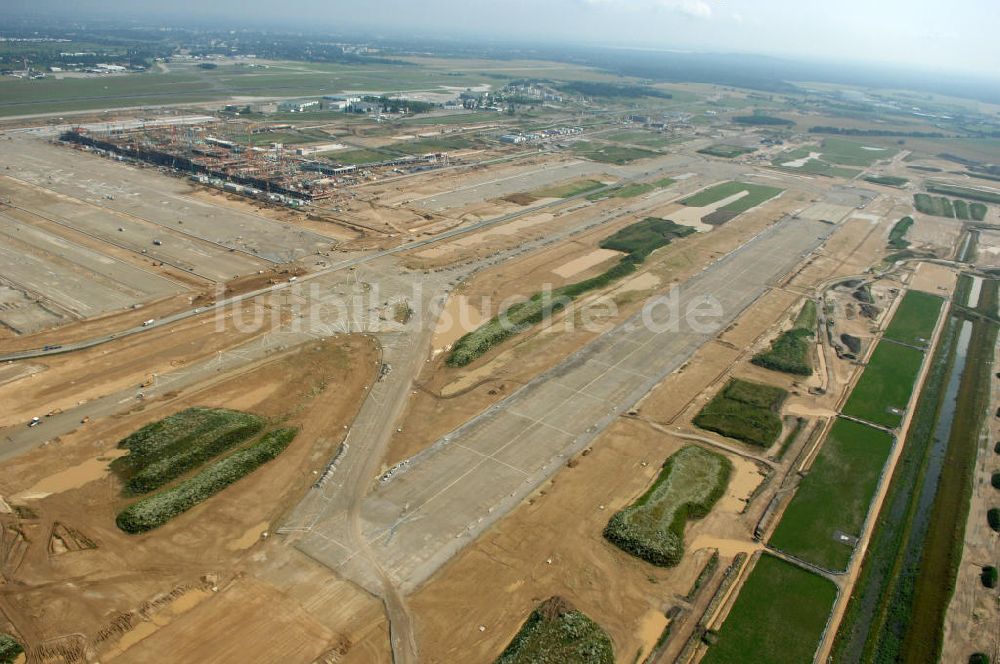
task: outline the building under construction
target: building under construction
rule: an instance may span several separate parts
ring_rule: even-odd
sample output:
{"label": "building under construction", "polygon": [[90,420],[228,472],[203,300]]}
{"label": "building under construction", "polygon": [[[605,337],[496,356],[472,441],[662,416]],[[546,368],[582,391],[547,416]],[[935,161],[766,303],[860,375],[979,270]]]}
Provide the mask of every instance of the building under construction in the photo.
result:
{"label": "building under construction", "polygon": [[[294,206],[328,198],[336,192],[339,186],[352,184],[356,181],[359,167],[352,165],[337,165],[325,160],[314,160],[286,151],[283,145],[275,143],[267,147],[252,145],[251,135],[262,133],[261,127],[247,123],[220,122],[204,125],[178,128],[174,126],[164,127],[95,131],[78,128],[63,133],[59,138],[64,142],[124,159],[143,162],[185,173],[201,183],[245,195]],[[438,153],[364,165],[365,171],[408,164],[438,163],[447,160],[445,155]]]}

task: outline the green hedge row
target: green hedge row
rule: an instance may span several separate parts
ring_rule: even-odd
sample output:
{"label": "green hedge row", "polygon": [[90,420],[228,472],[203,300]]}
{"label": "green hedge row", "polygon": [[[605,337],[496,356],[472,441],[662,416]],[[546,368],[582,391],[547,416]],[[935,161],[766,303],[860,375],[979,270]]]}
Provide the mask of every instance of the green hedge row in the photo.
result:
{"label": "green hedge row", "polygon": [[189,446],[171,455],[151,463],[140,470],[130,478],[126,485],[127,490],[134,494],[147,493],[163,486],[213,458],[248,440],[260,432],[265,422],[259,417],[241,414],[241,418],[229,421],[217,428],[189,441]]}
{"label": "green hedge row", "polygon": [[476,329],[458,339],[446,361],[449,366],[458,367],[467,365],[506,339],[542,321],[566,307],[574,299],[586,292],[607,286],[634,272],[650,253],[661,247],[668,245],[672,240],[696,232],[693,228],[677,224],[671,221],[650,217],[620,230],[599,244],[603,248],[625,252],[626,256],[615,265],[599,275],[555,290],[549,295],[537,292],[530,300],[510,306],[503,314],[494,317]]}
{"label": "green hedge row", "polygon": [[212,464],[196,475],[167,490],[140,500],[121,511],[116,520],[118,527],[128,533],[140,533],[155,529],[247,475],[265,463],[277,457],[290,443],[298,431],[292,428],[283,428],[268,433],[258,441]]}

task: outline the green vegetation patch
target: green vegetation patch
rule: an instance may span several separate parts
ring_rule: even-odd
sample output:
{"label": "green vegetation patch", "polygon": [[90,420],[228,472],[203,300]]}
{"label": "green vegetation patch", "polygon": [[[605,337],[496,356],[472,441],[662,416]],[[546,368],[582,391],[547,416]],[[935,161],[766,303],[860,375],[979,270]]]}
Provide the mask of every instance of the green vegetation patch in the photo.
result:
{"label": "green vegetation patch", "polygon": [[926,347],[930,339],[944,303],[942,298],[922,291],[914,290],[909,290],[904,296],[884,334],[885,338],[920,347]]}
{"label": "green vegetation patch", "polygon": [[929,215],[950,218],[955,218],[954,208],[951,201],[947,198],[938,196],[932,196],[922,193],[914,194],[914,205],[919,212]]}
{"label": "green vegetation patch", "polygon": [[890,247],[899,250],[903,250],[909,247],[911,243],[905,237],[907,233],[914,223],[914,219],[908,216],[903,218],[894,225],[890,232],[888,243]]}
{"label": "green vegetation patch", "polygon": [[927,191],[933,193],[950,195],[987,203],[1000,203],[1000,192],[940,183],[934,182],[927,182],[926,187]]}
{"label": "green vegetation patch", "polygon": [[757,151],[755,148],[721,144],[706,147],[697,151],[699,153],[722,158],[734,158]]}
{"label": "green vegetation patch", "polygon": [[660,189],[665,188],[675,183],[675,179],[667,178],[648,183],[633,183],[611,188],[610,190],[596,192],[587,196],[588,200],[599,200],[607,197],[622,198],[632,198]]}
{"label": "green vegetation patch", "polygon": [[604,530],[604,537],[623,550],[657,566],[676,566],[680,561],[684,553],[683,538],[685,525],[689,519],[701,518],[708,514],[712,507],[725,491],[733,465],[725,457],[690,444],[680,450],[666,460],[656,481],[639,499],[613,516]]}
{"label": "green vegetation patch", "polygon": [[128,449],[129,454],[113,461],[112,467],[126,483],[126,490],[131,493],[144,493],[159,488],[212,458],[242,443],[257,434],[264,426],[263,419],[254,415],[226,409],[202,408],[189,408],[159,421],[148,424],[119,442],[118,448]]}
{"label": "green vegetation patch", "polygon": [[575,609],[560,597],[552,597],[542,603],[535,609],[507,647],[500,655],[495,664],[614,664],[613,644],[602,628],[583,613]]}
{"label": "green vegetation patch", "polygon": [[4,633],[0,633],[0,664],[13,664],[24,651],[22,646],[11,636]]}
{"label": "green vegetation patch", "polygon": [[850,420],[838,419],[833,426],[815,461],[784,513],[770,541],[771,546],[831,571],[845,570],[854,550],[852,541],[839,541],[840,534],[853,538],[859,538],[882,470],[893,444],[892,436],[885,432]]}
{"label": "green vegetation patch", "polygon": [[783,190],[779,188],[733,181],[717,184],[693,195],[681,201],[685,205],[695,207],[705,207],[744,191],[749,192],[739,199],[718,209],[738,214],[750,209],[780,194]]}
{"label": "green vegetation patch", "polygon": [[782,429],[782,423],[778,411],[780,406],[787,396],[787,392],[778,387],[736,379],[732,379],[698,414],[693,421],[698,427],[751,444],[768,447],[778,439]]}
{"label": "green vegetation patch", "polygon": [[983,221],[987,215],[988,207],[984,204],[976,202],[970,204],[970,215],[974,221]]}
{"label": "green vegetation patch", "polygon": [[867,167],[877,161],[891,158],[897,154],[898,150],[879,146],[870,146],[855,142],[837,138],[825,138],[822,143],[822,156],[824,160],[837,164],[858,167]]}
{"label": "green vegetation patch", "polygon": [[565,286],[549,293],[536,293],[531,299],[514,305],[462,337],[456,342],[447,360],[447,365],[458,367],[467,365],[504,340],[538,323],[564,308],[575,298],[588,291],[604,287],[635,271],[638,265],[653,251],[669,244],[674,240],[695,232],[693,228],[677,224],[671,221],[650,217],[618,231],[599,244],[603,248],[621,251],[627,254],[615,265],[597,276]]}
{"label": "green vegetation patch", "polygon": [[794,121],[787,119],[774,116],[770,116],[762,113],[754,113],[753,115],[735,116],[732,119],[733,123],[756,126],[789,126],[796,125]]}
{"label": "green vegetation patch", "polygon": [[640,148],[621,145],[608,145],[585,141],[578,141],[573,144],[573,151],[582,157],[599,162],[621,165],[638,160],[658,156],[660,153]]}
{"label": "green vegetation patch", "polygon": [[602,137],[606,140],[621,143],[641,146],[655,149],[662,148],[674,143],[678,142],[678,139],[661,133],[649,131],[636,130],[612,133]]}
{"label": "green vegetation patch", "polygon": [[923,355],[918,349],[884,340],[878,344],[860,379],[853,390],[843,410],[843,414],[890,428],[899,426],[912,393]]}
{"label": "green vegetation patch", "polygon": [[910,181],[906,178],[897,176],[881,175],[883,176],[869,175],[862,178],[871,183],[895,187],[901,187],[905,185]]}
{"label": "green vegetation patch", "polygon": [[828,580],[768,554],[762,554],[740,591],[733,606],[717,634],[717,641],[709,647],[702,664],[744,664],[751,661],[755,664],[799,664],[812,661],[836,598],[837,588]]}
{"label": "green vegetation patch", "polygon": [[167,490],[140,500],[124,509],[118,516],[116,522],[121,530],[133,534],[146,532],[156,528],[234,483],[276,457],[288,446],[298,431],[292,428],[284,428],[269,432],[258,441],[207,467],[196,475]]}
{"label": "green vegetation patch", "polygon": [[807,299],[792,328],[782,333],[772,344],[769,350],[755,355],[751,361],[758,366],[791,374],[807,376],[812,374],[813,370],[810,354],[817,318],[815,302]]}
{"label": "green vegetation patch", "polygon": [[596,180],[586,179],[584,180],[576,180],[566,183],[547,187],[530,192],[530,196],[537,198],[566,198],[604,188],[605,184]]}

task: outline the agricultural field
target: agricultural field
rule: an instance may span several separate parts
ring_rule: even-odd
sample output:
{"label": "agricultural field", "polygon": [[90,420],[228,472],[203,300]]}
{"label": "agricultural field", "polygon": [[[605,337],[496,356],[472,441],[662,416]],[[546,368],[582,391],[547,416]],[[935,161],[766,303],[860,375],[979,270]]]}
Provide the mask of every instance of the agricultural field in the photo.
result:
{"label": "agricultural field", "polygon": [[580,156],[593,161],[622,165],[638,160],[659,156],[660,153],[640,148],[621,145],[609,145],[586,141],[578,141],[573,144],[573,151]]}
{"label": "agricultural field", "polygon": [[694,418],[693,423],[699,427],[753,445],[768,447],[778,439],[782,430],[782,423],[778,412],[787,395],[786,391],[777,387],[736,379],[732,379]]}
{"label": "agricultural field", "polygon": [[733,466],[725,457],[690,444],[667,459],[653,485],[636,501],[614,515],[604,530],[604,537],[626,552],[658,566],[676,566],[684,554],[684,530],[688,520],[704,517],[726,489]]}
{"label": "agricultural field", "polygon": [[877,346],[843,409],[843,414],[893,429],[900,424],[914,387],[914,382],[919,372],[923,354],[920,350],[883,339]]}
{"label": "agricultural field", "polygon": [[226,409],[190,408],[159,421],[149,424],[119,442],[119,448],[128,450],[128,454],[115,460],[111,466],[123,481],[127,492],[133,494],[147,493],[168,483],[209,460],[250,439],[264,427],[264,419],[253,415]]}
{"label": "agricultural field", "polygon": [[882,176],[869,175],[862,178],[866,181],[871,183],[900,188],[906,185],[909,181],[908,179],[898,176],[880,175]]}
{"label": "agricultural field", "polygon": [[893,437],[886,432],[849,420],[839,419],[833,426],[817,457],[782,516],[770,540],[770,546],[831,571],[845,570],[854,551],[854,540],[859,537],[883,468],[893,445]]}
{"label": "agricultural field", "polygon": [[196,475],[171,488],[133,503],[119,513],[116,522],[120,529],[131,534],[143,533],[157,528],[176,516],[181,514],[252,472],[265,463],[275,458],[291,443],[297,432],[290,427],[269,432],[256,442],[210,465]]}
{"label": "agricultural field", "polygon": [[943,298],[921,291],[909,290],[904,296],[884,334],[884,338],[919,347],[926,347],[932,335],[944,302]]}
{"label": "agricultural field", "polygon": [[765,553],[760,557],[740,591],[734,604],[717,634],[717,639],[700,662],[704,664],[743,664],[751,660],[756,664],[801,664],[812,661],[837,594],[835,585],[824,578]]}
{"label": "agricultural field", "polygon": [[781,333],[768,350],[754,355],[751,361],[758,366],[795,375],[809,376],[814,371],[810,357],[817,319],[816,305],[814,301],[808,299],[803,306],[791,329]]}
{"label": "agricultural field", "polygon": [[799,171],[825,175],[852,178],[876,161],[893,157],[898,151],[892,148],[865,145],[838,138],[825,138],[820,146],[812,145],[802,147],[782,154],[774,161],[774,165]]}
{"label": "agricultural field", "polygon": [[685,205],[692,207],[705,207],[745,191],[749,193],[717,210],[737,214],[744,212],[780,194],[783,190],[779,188],[733,181],[712,186],[681,201]]}
{"label": "agricultural field", "polygon": [[553,597],[544,601],[535,609],[507,647],[496,660],[495,664],[614,664],[614,645],[602,628],[592,620],[560,597]]}
{"label": "agricultural field", "polygon": [[675,239],[684,237],[695,232],[693,228],[662,219],[650,217],[618,231],[600,243],[601,248],[620,251],[626,254],[618,263],[601,274],[586,280],[561,287],[547,296],[542,293],[536,293],[527,301],[514,304],[502,313],[457,340],[447,360],[449,366],[458,367],[467,365],[504,340],[525,330],[564,308],[571,301],[583,293],[609,285],[635,271],[650,253],[669,244]]}
{"label": "agricultural field", "polygon": [[865,560],[837,638],[833,654],[833,662],[937,660],[942,646],[944,615],[953,592],[962,551],[981,425],[988,401],[992,359],[997,337],[997,324],[982,320],[969,321],[950,315],[934,355],[897,468],[878,519]]}
{"label": "agricultural field", "polygon": [[756,148],[728,145],[722,144],[714,145],[698,150],[699,153],[717,157],[730,159],[755,152]]}

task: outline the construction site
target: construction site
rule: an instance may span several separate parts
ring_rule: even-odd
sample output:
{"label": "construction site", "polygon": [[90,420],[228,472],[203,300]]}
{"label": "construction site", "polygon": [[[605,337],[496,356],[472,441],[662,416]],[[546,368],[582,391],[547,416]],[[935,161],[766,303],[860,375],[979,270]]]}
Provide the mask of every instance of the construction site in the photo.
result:
{"label": "construction site", "polygon": [[[935,217],[914,208],[920,166],[959,184],[940,157],[865,141],[837,148],[868,160],[853,174],[804,172],[788,154],[814,154],[814,136],[789,131],[782,139],[715,114],[665,130],[666,111],[578,115],[557,109],[543,121],[438,110],[432,128],[343,116],[260,122],[229,118],[216,108],[193,107],[42,124],[27,119],[0,132],[0,503],[0,630],[22,646],[29,664],[178,661],[343,664],[494,662],[513,647],[536,608],[553,621],[576,610],[592,621],[614,663],[733,662],[747,616],[786,610],[782,596],[802,601],[801,624],[756,646],[766,662],[827,661],[850,608],[889,488],[939,344],[960,316],[979,331],[998,319],[995,269],[1000,210],[991,204],[981,220]],[[658,489],[678,485],[709,496],[666,525],[676,558],[654,562],[607,535],[614,515],[661,500]],[[945,647],[956,654],[983,643],[970,611],[996,610],[969,582],[956,591]],[[853,398],[887,347],[905,356],[909,373],[891,376],[868,412]],[[884,454],[865,457],[856,481],[831,482],[829,473],[856,461],[839,447],[844,426],[861,427]],[[720,481],[678,464],[693,446],[726,469]],[[874,173],[914,181],[905,189],[862,179]],[[723,90],[676,86],[672,93],[723,98]],[[784,578],[815,589],[814,597],[781,592]],[[989,533],[969,530],[970,549],[980,556]],[[743,94],[727,98],[737,114],[753,103]],[[994,457],[982,453],[975,472],[988,474]],[[807,527],[788,526],[805,509]]]}
{"label": "construction site", "polygon": [[[273,142],[268,146],[255,145],[251,139],[284,129],[289,126],[229,121],[182,127],[179,132],[176,124],[166,127],[90,130],[79,127],[63,132],[59,140],[110,158],[135,161],[169,169],[180,174],[188,174],[194,181],[232,193],[279,204],[296,207],[330,198],[342,187],[356,184],[365,178],[389,169],[424,169],[448,163],[447,153],[431,153],[419,156],[411,155],[367,163],[360,175],[358,165],[311,159],[301,156],[302,148],[286,148],[281,142]],[[333,149],[344,146],[332,144]]]}

